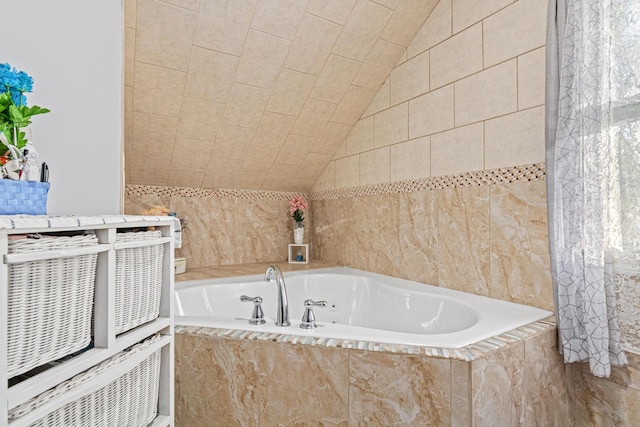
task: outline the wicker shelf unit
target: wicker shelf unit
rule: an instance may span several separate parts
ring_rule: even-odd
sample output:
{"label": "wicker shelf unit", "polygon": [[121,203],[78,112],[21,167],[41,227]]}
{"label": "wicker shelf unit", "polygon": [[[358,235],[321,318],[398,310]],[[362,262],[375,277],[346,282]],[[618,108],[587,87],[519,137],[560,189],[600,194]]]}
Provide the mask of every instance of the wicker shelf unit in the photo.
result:
{"label": "wicker shelf unit", "polygon": [[0,364],[0,426],[57,426],[71,423],[81,426],[172,426],[174,422],[173,356],[174,352],[172,300],[174,280],[174,224],[172,218],[129,216],[78,217],[0,216],[0,326]]}

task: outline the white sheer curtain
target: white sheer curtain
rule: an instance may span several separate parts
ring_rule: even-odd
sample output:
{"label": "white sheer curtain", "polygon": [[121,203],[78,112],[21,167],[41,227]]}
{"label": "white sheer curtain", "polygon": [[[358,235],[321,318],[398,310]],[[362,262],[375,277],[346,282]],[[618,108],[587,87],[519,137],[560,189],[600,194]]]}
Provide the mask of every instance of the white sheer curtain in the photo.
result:
{"label": "white sheer curtain", "polygon": [[589,361],[592,374],[599,376],[609,376],[612,365],[626,365],[617,319],[613,277],[618,272],[639,276],[640,244],[640,0],[549,0],[547,55],[547,180],[551,260],[559,331],[560,348],[566,362]]}

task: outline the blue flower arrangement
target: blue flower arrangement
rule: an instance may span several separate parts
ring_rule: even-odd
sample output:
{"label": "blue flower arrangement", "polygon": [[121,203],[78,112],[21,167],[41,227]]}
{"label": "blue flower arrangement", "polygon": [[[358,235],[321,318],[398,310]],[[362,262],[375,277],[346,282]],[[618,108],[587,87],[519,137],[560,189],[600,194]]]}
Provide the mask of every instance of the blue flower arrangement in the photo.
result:
{"label": "blue flower arrangement", "polygon": [[25,93],[33,91],[33,78],[23,71],[19,71],[12,67],[8,63],[0,64],[0,90],[4,90],[0,95],[0,155],[5,161],[10,159],[19,160],[22,156],[22,150],[28,142],[24,132],[19,129],[31,125],[31,116],[47,113],[51,110],[37,106],[28,107]]}

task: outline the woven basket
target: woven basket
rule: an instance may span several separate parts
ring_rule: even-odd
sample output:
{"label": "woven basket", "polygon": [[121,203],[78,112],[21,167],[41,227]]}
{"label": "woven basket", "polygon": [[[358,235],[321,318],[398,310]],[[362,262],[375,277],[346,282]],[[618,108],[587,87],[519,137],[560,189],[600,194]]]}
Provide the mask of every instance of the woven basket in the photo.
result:
{"label": "woven basket", "polygon": [[[160,303],[162,280],[162,266],[164,250],[163,243],[140,247],[116,250],[116,272],[115,279],[116,283],[115,306],[116,334],[120,334],[158,317]],[[116,243],[157,239],[162,237],[160,231],[136,232],[118,233],[116,237]]]}
{"label": "woven basket", "polygon": [[47,194],[50,187],[49,182],[37,182],[19,181],[7,179],[0,179],[0,215],[28,214],[33,215],[46,215],[46,210]]}
{"label": "woven basket", "polygon": [[[7,348],[8,378],[13,377],[45,363],[55,360],[84,348],[89,344],[91,337],[91,325],[97,258],[97,254],[88,254],[64,258],[48,259],[8,265],[8,344]],[[94,246],[99,244],[94,234],[68,237],[10,240],[8,246],[8,253],[40,252],[52,250]]]}
{"label": "woven basket", "polygon": [[[158,404],[161,352],[159,348],[128,371],[105,386],[63,406],[33,423],[28,427],[139,427],[146,426],[153,421],[158,412]],[[75,387],[89,382],[97,376],[104,373],[109,369],[119,370],[127,360],[146,349],[159,340],[160,336],[156,335],[88,370],[19,406],[9,412],[9,420],[17,419],[68,392],[73,392]]]}

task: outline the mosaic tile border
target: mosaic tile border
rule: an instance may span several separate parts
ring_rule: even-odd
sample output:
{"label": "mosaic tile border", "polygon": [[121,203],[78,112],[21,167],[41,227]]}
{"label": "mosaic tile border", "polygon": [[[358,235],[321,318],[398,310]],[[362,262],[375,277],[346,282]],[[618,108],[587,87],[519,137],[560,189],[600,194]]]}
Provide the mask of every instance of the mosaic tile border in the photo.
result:
{"label": "mosaic tile border", "polygon": [[331,348],[340,348],[389,353],[418,355],[458,360],[469,362],[482,357],[489,353],[511,344],[540,334],[556,327],[555,318],[553,316],[509,331],[464,347],[455,349],[423,346],[385,343],[339,339],[299,336],[286,334],[224,329],[209,327],[187,326],[177,325],[174,332],[181,334],[204,336],[218,338],[226,338],[287,343],[297,345],[307,345]]}
{"label": "mosaic tile border", "polygon": [[140,185],[125,185],[125,195],[138,197],[151,195],[160,196],[186,197],[195,198],[245,199],[248,200],[288,200],[293,197],[302,194],[307,195],[299,192],[287,192],[254,190],[228,189],[211,189],[199,188],[171,187]]}
{"label": "mosaic tile border", "polygon": [[540,162],[535,164],[464,173],[452,175],[394,182],[332,190],[313,192],[309,193],[309,200],[323,200],[389,194],[435,190],[451,189],[463,187],[470,187],[538,180],[545,178],[545,164]]}
{"label": "mosaic tile border", "polygon": [[306,193],[256,190],[191,188],[138,185],[125,185],[125,195],[138,197],[151,195],[160,196],[170,196],[200,198],[240,199],[253,200],[286,200],[301,194],[311,201],[389,194],[458,188],[539,180],[545,178],[545,164],[541,163],[518,166],[436,177],[346,188]]}

